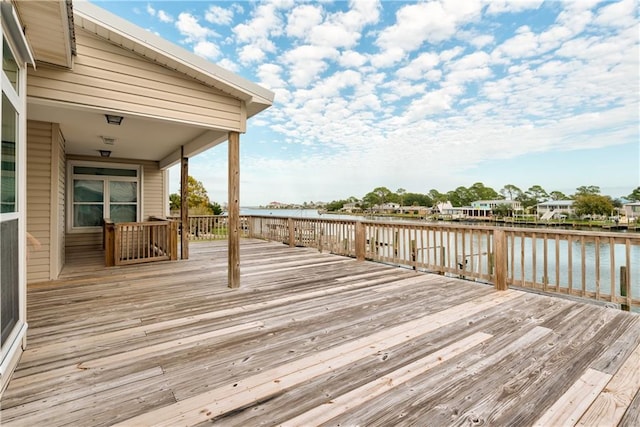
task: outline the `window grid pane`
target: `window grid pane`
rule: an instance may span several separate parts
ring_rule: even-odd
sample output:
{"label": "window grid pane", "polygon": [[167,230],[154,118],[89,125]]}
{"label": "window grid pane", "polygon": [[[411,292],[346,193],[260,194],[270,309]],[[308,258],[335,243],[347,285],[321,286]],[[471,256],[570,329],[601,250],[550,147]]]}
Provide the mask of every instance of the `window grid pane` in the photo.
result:
{"label": "window grid pane", "polygon": [[104,202],[104,182],[101,180],[74,180],[74,202]]}
{"label": "window grid pane", "polygon": [[74,208],[73,227],[98,227],[103,225],[103,215],[104,209],[102,204],[74,204]]}
{"label": "window grid pane", "polygon": [[110,183],[110,192],[109,194],[110,198],[110,202],[126,202],[133,203],[137,202],[137,182],[127,182],[115,181],[111,180]]}
{"label": "window grid pane", "polygon": [[0,213],[4,213],[17,212],[17,176],[16,172],[17,156],[16,150],[17,132],[17,113],[13,106],[5,94],[2,92],[2,114],[1,137],[2,141],[0,145]]}
{"label": "window grid pane", "polygon": [[12,85],[17,94],[18,92],[18,87],[19,67],[5,39],[3,37],[3,71]]}

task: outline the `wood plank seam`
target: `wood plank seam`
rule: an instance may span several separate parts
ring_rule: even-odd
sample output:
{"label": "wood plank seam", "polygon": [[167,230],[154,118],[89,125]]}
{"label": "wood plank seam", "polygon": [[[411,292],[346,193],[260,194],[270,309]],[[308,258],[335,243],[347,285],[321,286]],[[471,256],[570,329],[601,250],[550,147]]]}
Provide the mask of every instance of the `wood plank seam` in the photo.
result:
{"label": "wood plank seam", "polygon": [[284,427],[316,425],[327,422],[336,416],[393,389],[451,359],[494,337],[489,334],[478,332],[412,363],[402,367],[388,374],[329,401],[281,424]]}

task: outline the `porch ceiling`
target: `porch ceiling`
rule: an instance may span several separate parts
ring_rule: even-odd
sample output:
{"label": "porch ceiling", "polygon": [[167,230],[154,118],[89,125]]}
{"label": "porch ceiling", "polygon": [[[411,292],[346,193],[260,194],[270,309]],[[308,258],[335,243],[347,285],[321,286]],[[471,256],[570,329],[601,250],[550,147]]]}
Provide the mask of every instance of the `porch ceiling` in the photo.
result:
{"label": "porch ceiling", "polygon": [[[183,145],[188,146],[187,155],[192,156],[202,151],[202,147],[211,147],[213,141],[226,141],[226,132],[222,131],[218,132],[196,126],[134,116],[125,116],[121,125],[108,124],[104,115],[111,112],[79,108],[75,109],[62,107],[58,104],[47,105],[36,101],[28,102],[27,114],[28,120],[34,120],[59,123],[66,142],[66,154],[100,157],[99,150],[110,150],[113,158],[160,161],[175,153]],[[116,139],[113,145],[106,145],[101,137]]]}

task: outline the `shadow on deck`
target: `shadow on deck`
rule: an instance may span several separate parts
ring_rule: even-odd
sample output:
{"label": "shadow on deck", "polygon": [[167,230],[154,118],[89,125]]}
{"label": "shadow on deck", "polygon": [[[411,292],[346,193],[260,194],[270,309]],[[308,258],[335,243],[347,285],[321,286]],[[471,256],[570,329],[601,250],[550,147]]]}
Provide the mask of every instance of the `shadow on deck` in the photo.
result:
{"label": "shadow on deck", "polygon": [[483,425],[638,425],[640,421],[640,316],[589,304],[512,290],[498,293],[490,286],[371,263],[255,240],[242,240],[242,289],[228,290],[226,242],[191,244],[191,260],[74,272],[62,280],[30,286],[28,298],[29,345],[2,400],[0,419],[3,425],[192,425],[215,422],[226,425]]}

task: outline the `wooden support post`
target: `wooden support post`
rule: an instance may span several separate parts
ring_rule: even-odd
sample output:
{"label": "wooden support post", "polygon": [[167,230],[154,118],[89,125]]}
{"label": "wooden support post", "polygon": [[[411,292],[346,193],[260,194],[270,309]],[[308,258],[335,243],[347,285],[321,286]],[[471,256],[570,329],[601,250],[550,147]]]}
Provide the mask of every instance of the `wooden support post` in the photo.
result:
{"label": "wooden support post", "polygon": [[365,261],[366,232],[365,226],[362,222],[358,221],[355,224],[355,253],[357,261]]}
{"label": "wooden support post", "polygon": [[[620,293],[621,297],[627,297],[629,293],[630,289],[630,285],[628,280],[627,271],[627,266],[620,266]],[[625,303],[621,303],[621,310],[626,311],[630,311],[630,306]]]}
{"label": "wooden support post", "polygon": [[181,223],[181,259],[189,259],[189,229],[188,206],[188,199],[189,195],[188,188],[188,159],[184,154],[184,145],[181,149],[181,205],[180,209]]}
{"label": "wooden support post", "polygon": [[507,279],[508,266],[507,249],[507,240],[504,230],[498,229],[493,230],[494,256],[494,277],[496,290],[508,290]]}
{"label": "wooden support post", "polygon": [[239,188],[240,184],[239,173],[239,133],[231,131],[228,135],[228,237],[228,284],[229,288],[240,288],[240,229]]}
{"label": "wooden support post", "polygon": [[295,234],[294,219],[292,218],[288,218],[288,242],[290,247],[295,247]]}

